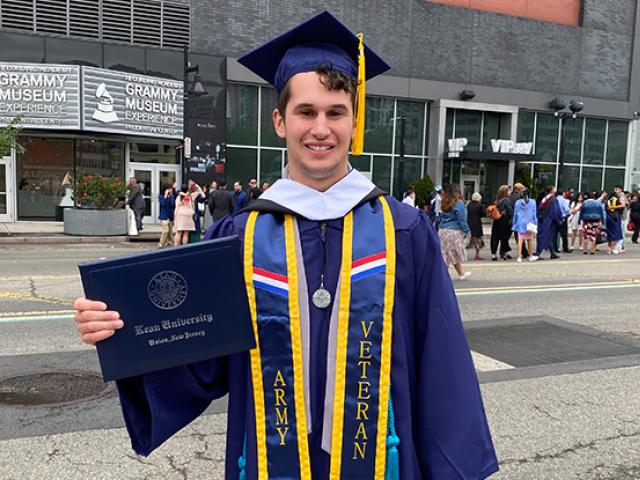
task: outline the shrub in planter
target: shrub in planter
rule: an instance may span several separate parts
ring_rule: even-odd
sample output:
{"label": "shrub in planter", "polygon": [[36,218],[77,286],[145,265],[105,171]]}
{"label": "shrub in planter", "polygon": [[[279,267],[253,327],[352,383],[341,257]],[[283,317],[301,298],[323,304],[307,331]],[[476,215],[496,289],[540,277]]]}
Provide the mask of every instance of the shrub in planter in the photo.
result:
{"label": "shrub in planter", "polygon": [[119,177],[110,177],[87,175],[77,177],[73,185],[73,197],[75,205],[82,208],[87,208],[103,210],[108,210],[122,208],[124,204],[124,200],[127,189],[126,183]]}

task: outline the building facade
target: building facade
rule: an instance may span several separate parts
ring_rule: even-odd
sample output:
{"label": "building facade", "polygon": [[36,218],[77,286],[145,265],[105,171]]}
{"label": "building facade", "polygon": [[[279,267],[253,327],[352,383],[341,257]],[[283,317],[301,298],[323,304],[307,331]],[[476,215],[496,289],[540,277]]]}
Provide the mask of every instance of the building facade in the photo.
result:
{"label": "building facade", "polygon": [[[0,124],[5,123],[20,103],[27,119],[35,113],[34,99],[15,100],[2,83],[2,74],[20,66],[78,69],[78,87],[68,86],[69,99],[76,91],[79,114],[74,124],[24,122],[20,142],[25,149],[0,160],[0,221],[60,218],[60,208],[70,203],[63,182],[80,174],[135,176],[147,184],[149,222],[157,216],[154,201],[163,184],[196,177],[201,183],[223,175],[229,182],[254,178],[271,183],[280,177],[287,160],[283,142],[274,134],[270,116],[277,100],[276,91],[235,61],[238,56],[326,7],[355,31],[365,31],[365,42],[393,66],[388,73],[368,83],[364,154],[349,160],[383,189],[399,196],[413,180],[427,174],[436,182],[457,182],[467,198],[476,190],[491,200],[498,186],[520,181],[537,190],[549,184],[577,190],[603,190],[619,183],[636,191],[640,182],[640,164],[636,139],[640,109],[638,48],[638,6],[636,0],[528,0],[517,2],[399,0],[395,2],[329,1],[321,2],[224,0],[213,4],[205,0],[102,0],[0,0]],[[117,105],[109,79],[136,76],[143,86],[159,82],[165,87],[184,81],[186,56],[191,65],[197,64],[208,95],[186,99],[187,122],[175,120],[176,131],[136,129],[136,120],[121,128],[105,128],[105,122],[90,120],[100,104],[108,110],[108,96],[95,94],[101,83]],[[160,105],[140,93],[138,117],[163,114]],[[192,159],[183,162],[184,125],[191,140]],[[83,80],[88,76],[93,82],[86,88]]]}

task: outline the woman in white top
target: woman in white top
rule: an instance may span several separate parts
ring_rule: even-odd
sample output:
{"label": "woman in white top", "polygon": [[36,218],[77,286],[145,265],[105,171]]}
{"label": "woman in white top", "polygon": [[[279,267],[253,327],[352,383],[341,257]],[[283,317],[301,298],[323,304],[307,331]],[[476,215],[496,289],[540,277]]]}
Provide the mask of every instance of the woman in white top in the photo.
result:
{"label": "woman in white top", "polygon": [[580,211],[582,207],[583,201],[583,193],[578,193],[576,198],[571,202],[570,207],[569,228],[571,231],[571,250],[573,250],[576,238],[576,236],[578,237],[579,247],[580,250],[583,250],[583,241],[581,233],[582,227],[580,220]]}

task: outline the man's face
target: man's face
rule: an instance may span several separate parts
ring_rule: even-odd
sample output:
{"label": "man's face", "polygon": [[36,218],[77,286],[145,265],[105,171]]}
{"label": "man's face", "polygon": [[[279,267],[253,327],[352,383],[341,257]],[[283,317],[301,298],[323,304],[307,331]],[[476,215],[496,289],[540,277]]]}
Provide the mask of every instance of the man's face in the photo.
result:
{"label": "man's face", "polygon": [[251,179],[248,181],[248,185],[250,189],[253,189],[257,187],[257,180],[255,179]]}
{"label": "man's face", "polygon": [[293,76],[289,81],[290,95],[284,118],[276,108],[273,113],[274,126],[279,137],[286,139],[290,176],[295,180],[313,188],[324,190],[336,182],[347,173],[348,152],[354,131],[354,117],[350,94],[342,90],[337,91],[329,90],[321,83],[319,74],[313,72],[305,72]]}
{"label": "man's face", "polygon": [[622,189],[617,187],[615,187],[614,190],[617,196],[618,194],[618,196],[622,193]]}
{"label": "man's face", "polygon": [[240,182],[234,182],[234,191],[239,192],[243,189],[242,188],[239,183]]}

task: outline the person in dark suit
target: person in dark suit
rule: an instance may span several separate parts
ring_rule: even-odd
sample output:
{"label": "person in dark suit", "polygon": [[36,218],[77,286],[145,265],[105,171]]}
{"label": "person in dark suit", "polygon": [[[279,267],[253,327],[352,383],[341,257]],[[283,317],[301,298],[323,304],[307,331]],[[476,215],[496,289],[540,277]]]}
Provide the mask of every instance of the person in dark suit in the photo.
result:
{"label": "person in dark suit", "polygon": [[208,207],[213,220],[216,221],[227,215],[234,213],[234,201],[231,192],[227,191],[227,182],[223,179],[218,181],[218,188],[210,192]]}

